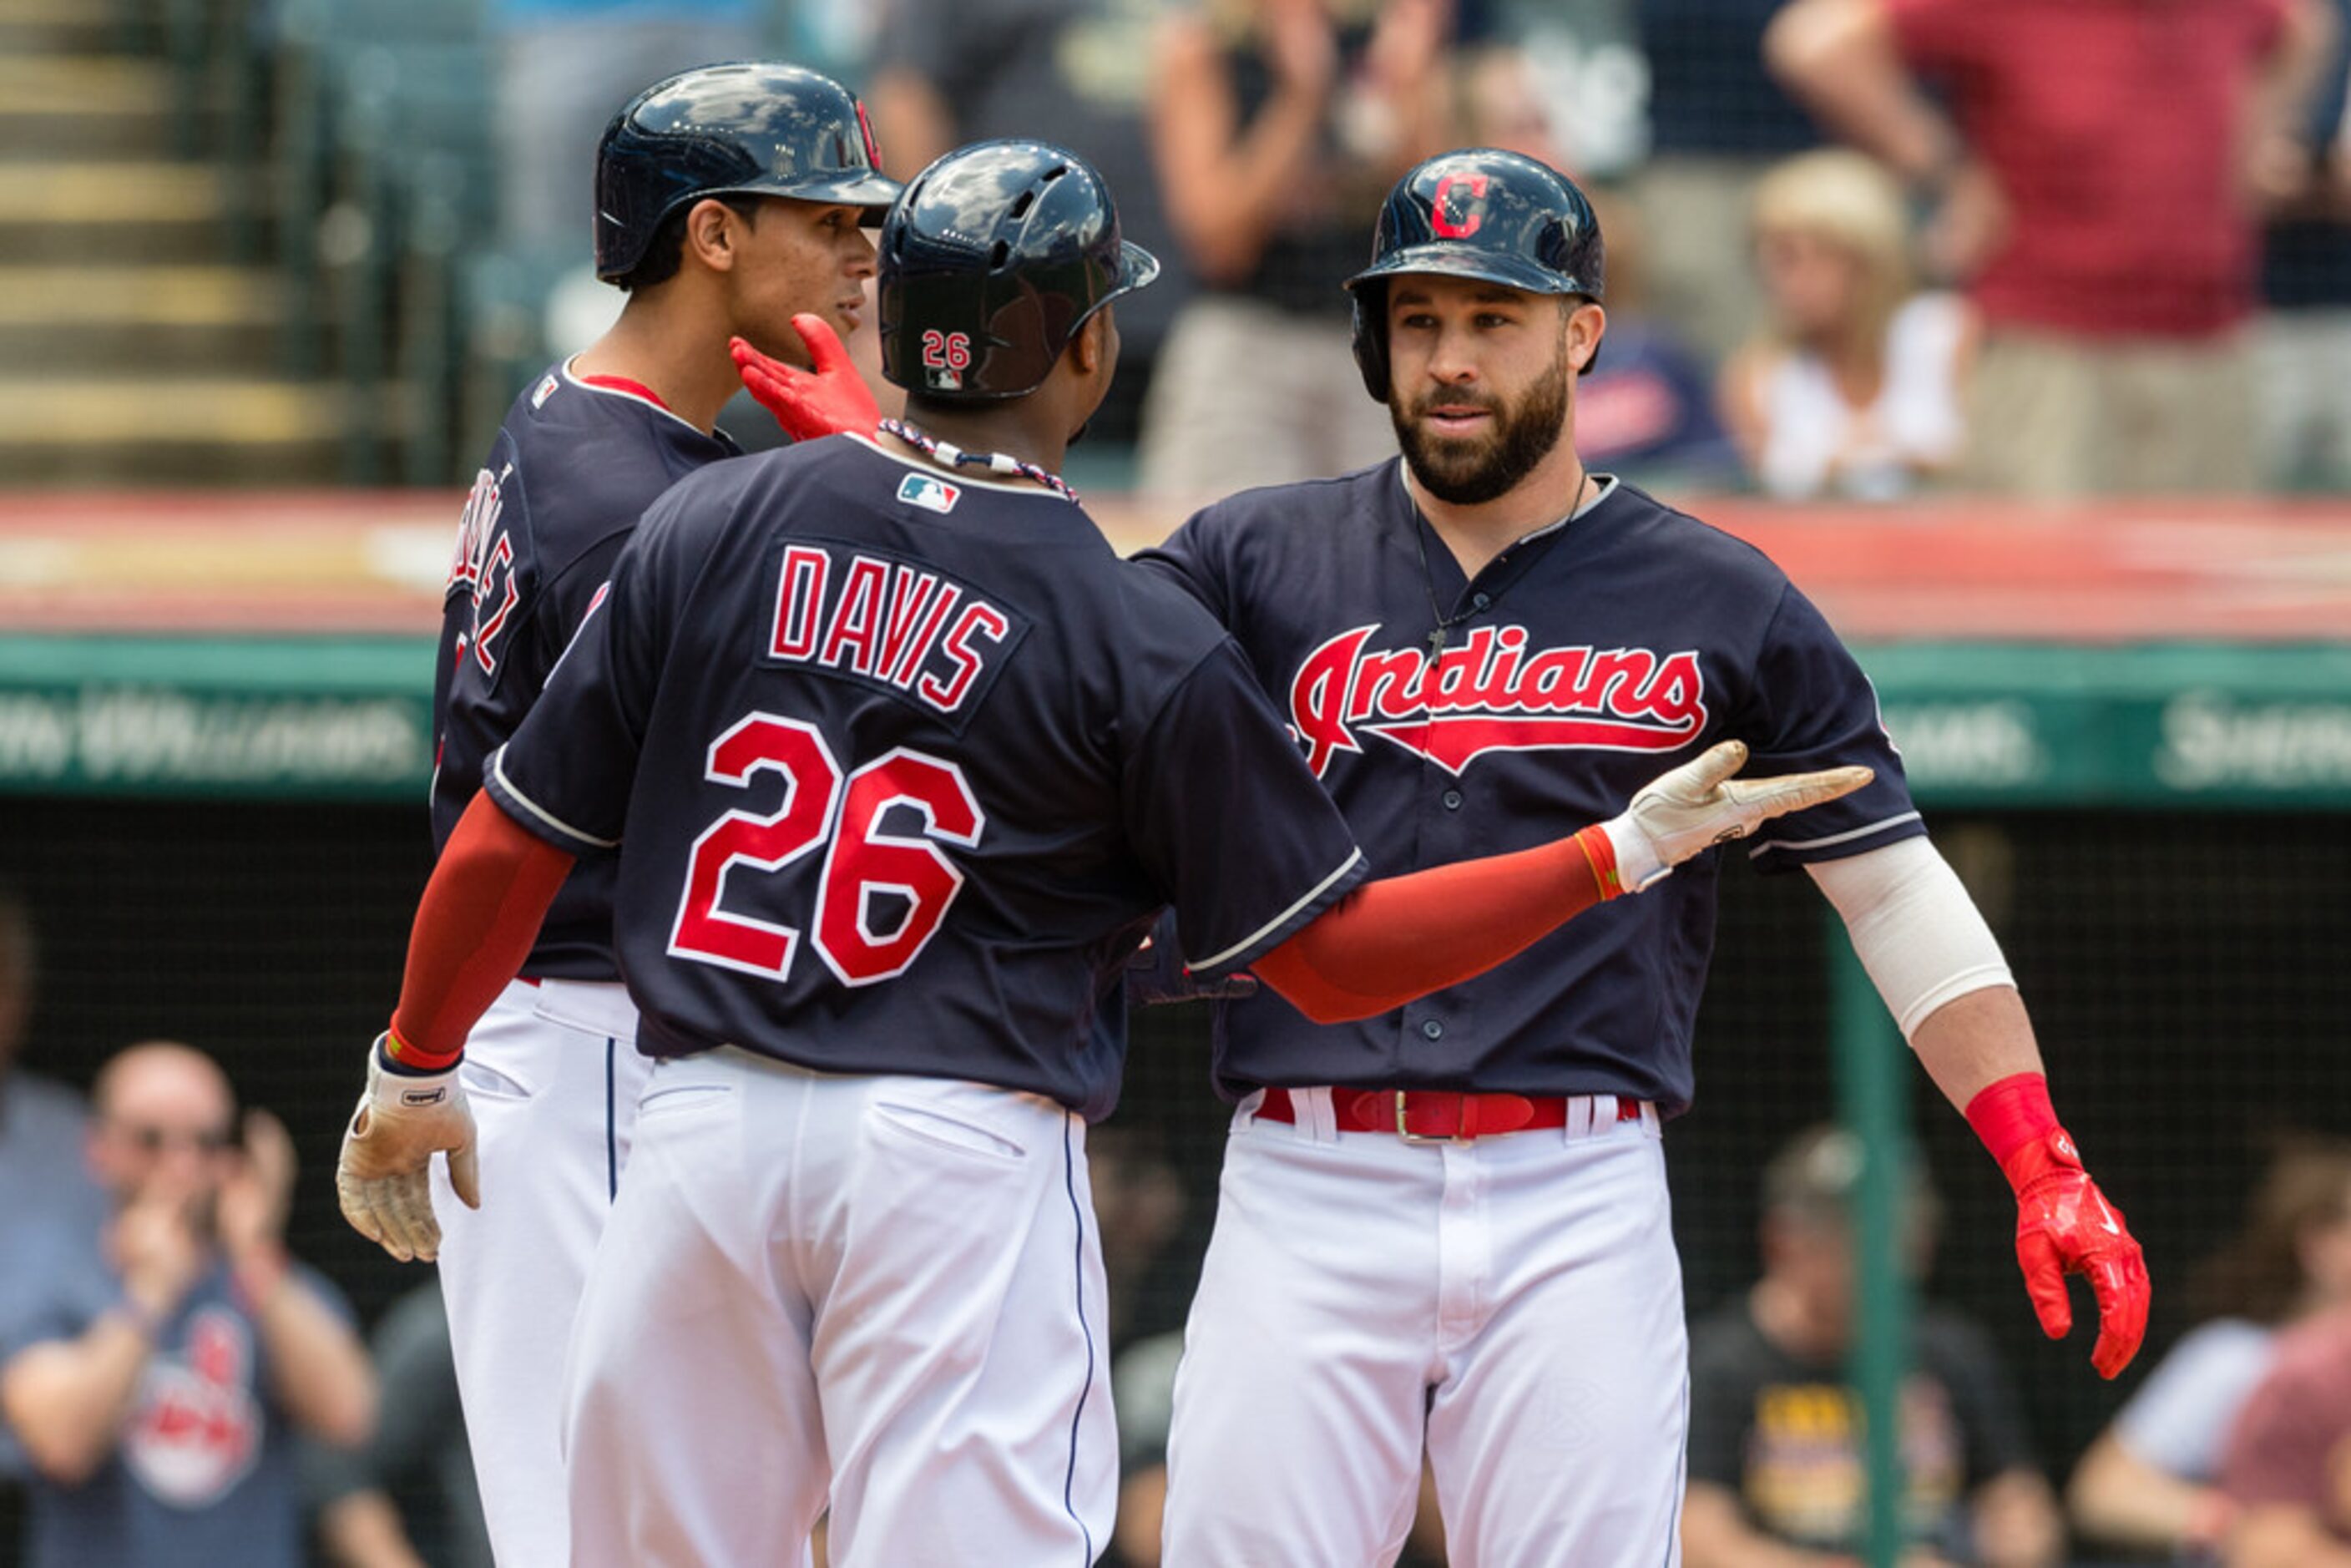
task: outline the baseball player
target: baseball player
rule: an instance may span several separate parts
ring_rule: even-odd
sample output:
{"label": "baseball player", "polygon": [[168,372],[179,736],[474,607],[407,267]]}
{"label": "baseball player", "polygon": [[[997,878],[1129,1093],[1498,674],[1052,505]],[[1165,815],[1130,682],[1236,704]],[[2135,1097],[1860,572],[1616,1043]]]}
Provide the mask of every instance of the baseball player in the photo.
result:
{"label": "baseball player", "polygon": [[[1531,158],[1482,149],[1432,159],[1395,186],[1378,223],[1373,265],[1353,279],[1356,352],[1371,395],[1390,406],[1404,459],[1335,480],[1252,492],[1205,510],[1144,560],[1182,580],[1229,628],[1360,841],[1406,866],[1513,850],[1614,810],[1662,759],[1737,736],[1771,769],[1865,764],[1876,781],[1775,831],[1749,851],[1762,870],[1805,869],[1830,899],[1924,1066],[1998,1158],[2020,1200],[2018,1250],[2036,1313],[2053,1337],[2071,1327],[2064,1272],[2088,1274],[2101,1312],[2095,1364],[2115,1376],[2143,1336],[2149,1289],[2139,1250],[2054,1120],[2032,1032],[1996,943],[1914,810],[1867,682],[1813,606],[1760,553],[1578,462],[1572,439],[1574,377],[1590,369],[1604,335],[1602,237],[1575,185]],[[1223,1007],[1216,1071],[1239,1105],[1176,1394],[1165,1542],[1170,1568],[1392,1563],[1411,1522],[1424,1451],[1434,1466],[1453,1560],[1472,1566],[1672,1562],[1686,1439],[1686,1334],[1658,1133],[1693,1097],[1689,1042],[1712,937],[1715,871],[1708,855],[1654,895],[1594,915],[1484,977],[1401,1009],[1332,1027],[1270,996]],[[790,428],[857,416],[847,379],[772,367],[750,385]]]}
{"label": "baseball player", "polygon": [[[1332,481],[1245,494],[1196,515],[1150,559],[1188,584],[1233,632],[1360,841],[1409,866],[1512,849],[1614,810],[1659,762],[1733,736],[1770,771],[1863,764],[1876,781],[1759,839],[1747,852],[1766,872],[1802,867],[1828,896],[1923,1065],[2001,1162],[2021,1204],[2017,1247],[2034,1309],[2052,1337],[2071,1326],[2064,1271],[2088,1274],[2101,1312],[2096,1368],[2118,1374],[2143,1336],[2149,1290],[2138,1247],[2087,1175],[2052,1109],[2032,1031],[1994,937],[1926,835],[1866,680],[1820,614],[1762,554],[1579,462],[1573,443],[1574,382],[1603,344],[1603,244],[1591,206],[1572,182],[1531,158],[1483,149],[1431,159],[1397,183],[1378,223],[1372,266],[1353,278],[1356,351],[1370,395],[1389,405],[1404,459]],[[1391,1562],[1409,1523],[1424,1448],[1435,1469],[1453,1561],[1470,1565],[1673,1562],[1686,1429],[1686,1338],[1658,1130],[1692,1103],[1690,1040],[1714,928],[1715,866],[1706,855],[1649,896],[1604,910],[1484,977],[1374,1018],[1326,1026],[1270,998],[1225,1003],[1217,1075],[1240,1103],[1175,1396],[1165,1542],[1170,1568]]]}
{"label": "baseball player", "polygon": [[[813,312],[848,331],[874,258],[861,222],[879,215],[899,188],[882,175],[860,103],[829,78],[785,65],[739,64],[693,70],[649,88],[613,119],[597,152],[597,271],[629,296],[617,325],[578,357],[551,368],[514,403],[469,496],[448,587],[435,693],[441,744],[431,799],[436,843],[444,848],[482,781],[486,759],[522,722],[644,507],[679,477],[738,451],[713,423],[737,384],[729,335],[785,350],[791,312]],[[630,1122],[648,1062],[634,1051],[635,1013],[620,982],[611,932],[614,859],[590,854],[558,894],[517,980],[491,1004],[470,1039],[465,1074],[481,1134],[475,1157],[501,1201],[475,1214],[473,1167],[458,1165],[435,1193],[444,1240],[439,1255],[460,1385],[490,1534],[501,1562],[534,1565],[568,1560],[557,1397],[568,1328],[631,1144]]]}
{"label": "baseball player", "polygon": [[1116,1463],[1102,1351],[1102,1270],[1087,1196],[1083,1130],[1115,1102],[1123,1040],[1096,1034],[1095,1013],[1160,906],[1172,904],[1184,956],[1207,979],[1244,967],[1315,1018],[1355,1018],[1472,975],[1605,897],[1646,885],[1717,839],[1862,784],[1865,768],[1744,785],[1734,743],[1666,775],[1614,820],[1526,849],[1379,883],[1229,638],[1176,583],[1118,559],[1056,474],[1067,442],[1101,403],[1119,353],[1111,300],[1150,281],[1157,264],[1121,238],[1110,193],[1079,158],[1018,141],[953,152],[913,181],[880,234],[883,363],[909,394],[908,423],[704,469],[655,502],[537,706],[497,754],[423,897],[398,1011],[377,1049],[339,1175],[346,1215],[397,1250],[429,1251],[434,1218],[418,1197],[434,1149],[467,1163],[474,1138],[455,1061],[475,1018],[507,985],[573,859],[619,845],[615,936],[653,1069],[640,1100],[632,1163],[580,1309],[566,1395],[573,1561],[593,1566],[771,1563],[830,1500],[836,1563],[1087,1562],[1107,1539]]}

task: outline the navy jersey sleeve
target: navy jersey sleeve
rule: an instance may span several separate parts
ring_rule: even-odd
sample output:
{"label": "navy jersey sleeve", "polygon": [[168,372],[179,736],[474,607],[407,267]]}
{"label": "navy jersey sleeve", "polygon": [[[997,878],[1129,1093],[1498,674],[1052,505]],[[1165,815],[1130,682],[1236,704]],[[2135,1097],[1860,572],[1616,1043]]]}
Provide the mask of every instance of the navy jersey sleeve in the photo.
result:
{"label": "navy jersey sleeve", "polygon": [[1876,693],[1858,664],[1813,603],[1790,584],[1766,629],[1757,657],[1750,699],[1731,731],[1748,741],[1755,755],[1746,772],[1759,778],[1856,763],[1875,769],[1873,783],[1847,797],[1768,823],[1748,852],[1762,870],[1778,870],[1857,854],[1926,831],[1908,792],[1901,759],[1882,723]]}
{"label": "navy jersey sleeve", "polygon": [[660,602],[663,589],[641,537],[623,551],[609,584],[591,599],[583,622],[551,674],[545,691],[512,739],[492,756],[484,785],[510,817],[551,843],[575,855],[612,848],[620,841],[645,725],[667,644],[668,607]]}
{"label": "navy jersey sleeve", "polygon": [[1139,552],[1134,561],[1175,580],[1210,612],[1221,624],[1231,625],[1227,544],[1230,531],[1215,528],[1213,512],[1205,511],[1196,514],[1160,545]]}
{"label": "navy jersey sleeve", "polygon": [[1236,645],[1224,640],[1180,682],[1123,760],[1123,807],[1128,837],[1176,913],[1182,954],[1196,974],[1241,969],[1326,910],[1366,875],[1366,863],[1342,816],[1307,768]]}
{"label": "navy jersey sleeve", "polygon": [[584,623],[590,607],[600,601],[630,535],[617,532],[595,543],[545,583],[534,620],[534,633],[540,643],[549,668],[564,654],[576,633]]}

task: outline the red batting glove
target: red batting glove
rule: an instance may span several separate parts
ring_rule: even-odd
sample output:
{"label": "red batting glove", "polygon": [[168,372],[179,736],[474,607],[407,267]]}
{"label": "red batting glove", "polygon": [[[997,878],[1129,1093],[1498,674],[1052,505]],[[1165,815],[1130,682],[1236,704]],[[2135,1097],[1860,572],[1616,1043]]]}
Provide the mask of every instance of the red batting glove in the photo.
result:
{"label": "red batting glove", "polygon": [[2013,1152],[2001,1165],[2020,1205],[2015,1247],[2027,1290],[2045,1334],[2061,1340],[2072,1330],[2073,1313],[2064,1274],[2086,1274],[2099,1308],[2100,1333],[2092,1355],[2094,1368],[2105,1378],[2115,1378],[2135,1356],[2146,1333],[2151,1288],[2140,1246],[2083,1166],[2072,1139],[2062,1128],[2053,1128]]}
{"label": "red batting glove", "polygon": [[814,370],[803,371],[765,354],[739,337],[730,339],[730,352],[747,392],[774,416],[785,433],[796,440],[810,440],[843,432],[871,433],[881,420],[880,407],[839,337],[821,317],[803,312],[791,318],[791,324],[809,350]]}

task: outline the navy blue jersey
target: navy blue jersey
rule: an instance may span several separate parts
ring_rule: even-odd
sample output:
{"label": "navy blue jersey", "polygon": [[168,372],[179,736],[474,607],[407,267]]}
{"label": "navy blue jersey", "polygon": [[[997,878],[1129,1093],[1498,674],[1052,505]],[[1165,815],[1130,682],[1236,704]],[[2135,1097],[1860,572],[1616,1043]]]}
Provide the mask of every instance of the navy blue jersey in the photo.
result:
{"label": "navy blue jersey", "polygon": [[[1852,854],[1924,831],[1867,680],[1816,611],[1763,554],[1618,482],[1579,517],[1520,541],[1469,582],[1412,502],[1397,462],[1342,478],[1246,493],[1199,513],[1144,560],[1186,582],[1238,640],[1321,779],[1386,874],[1538,845],[1621,812],[1642,783],[1725,737],[1747,741],[1756,777],[1859,762],[1877,770],[1867,789],[1765,826],[1750,852],[1767,868]],[[1713,937],[1717,869],[1710,851],[1649,892],[1590,911],[1486,976],[1360,1023],[1318,1027],[1271,995],[1221,1005],[1217,1071],[1228,1093],[1262,1084],[1437,1087],[1547,1094],[1604,1092],[1646,1098],[1677,1113],[1692,1100],[1690,1040]],[[1447,622],[1445,650],[1430,664],[1431,632]]]}
{"label": "navy blue jersey", "polygon": [[642,1017],[640,1049],[672,1056],[730,1043],[824,1071],[949,1076],[1044,1093],[1096,1118],[1114,1103],[1123,1053],[1123,1021],[1096,1030],[1095,1014],[1160,907],[1173,905],[1183,955],[1207,975],[1242,967],[1334,903],[1364,874],[1363,858],[1231,640],[1177,584],[1119,559],[1081,509],[1041,489],[955,477],[843,436],[721,465],[687,478],[653,506],[539,704],[492,765],[486,787],[517,821],[568,851],[619,845],[618,956]]}
{"label": "navy blue jersey", "polygon": [[[486,759],[522,722],[646,506],[684,475],[739,451],[724,434],[707,434],[638,392],[581,381],[558,365],[514,403],[468,497],[446,590],[434,705],[439,737],[430,802],[437,852],[481,785]],[[616,865],[610,855],[587,855],[561,889],[522,973],[535,977],[615,980],[611,910]]]}

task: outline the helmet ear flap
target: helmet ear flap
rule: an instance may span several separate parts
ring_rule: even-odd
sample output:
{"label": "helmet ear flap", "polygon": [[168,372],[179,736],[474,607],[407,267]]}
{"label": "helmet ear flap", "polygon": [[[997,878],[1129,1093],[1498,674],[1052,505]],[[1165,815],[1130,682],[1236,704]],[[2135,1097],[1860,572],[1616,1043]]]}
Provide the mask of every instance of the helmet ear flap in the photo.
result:
{"label": "helmet ear flap", "polygon": [[1390,401],[1390,373],[1386,330],[1385,284],[1384,278],[1364,280],[1351,290],[1353,352],[1373,400],[1384,404]]}

